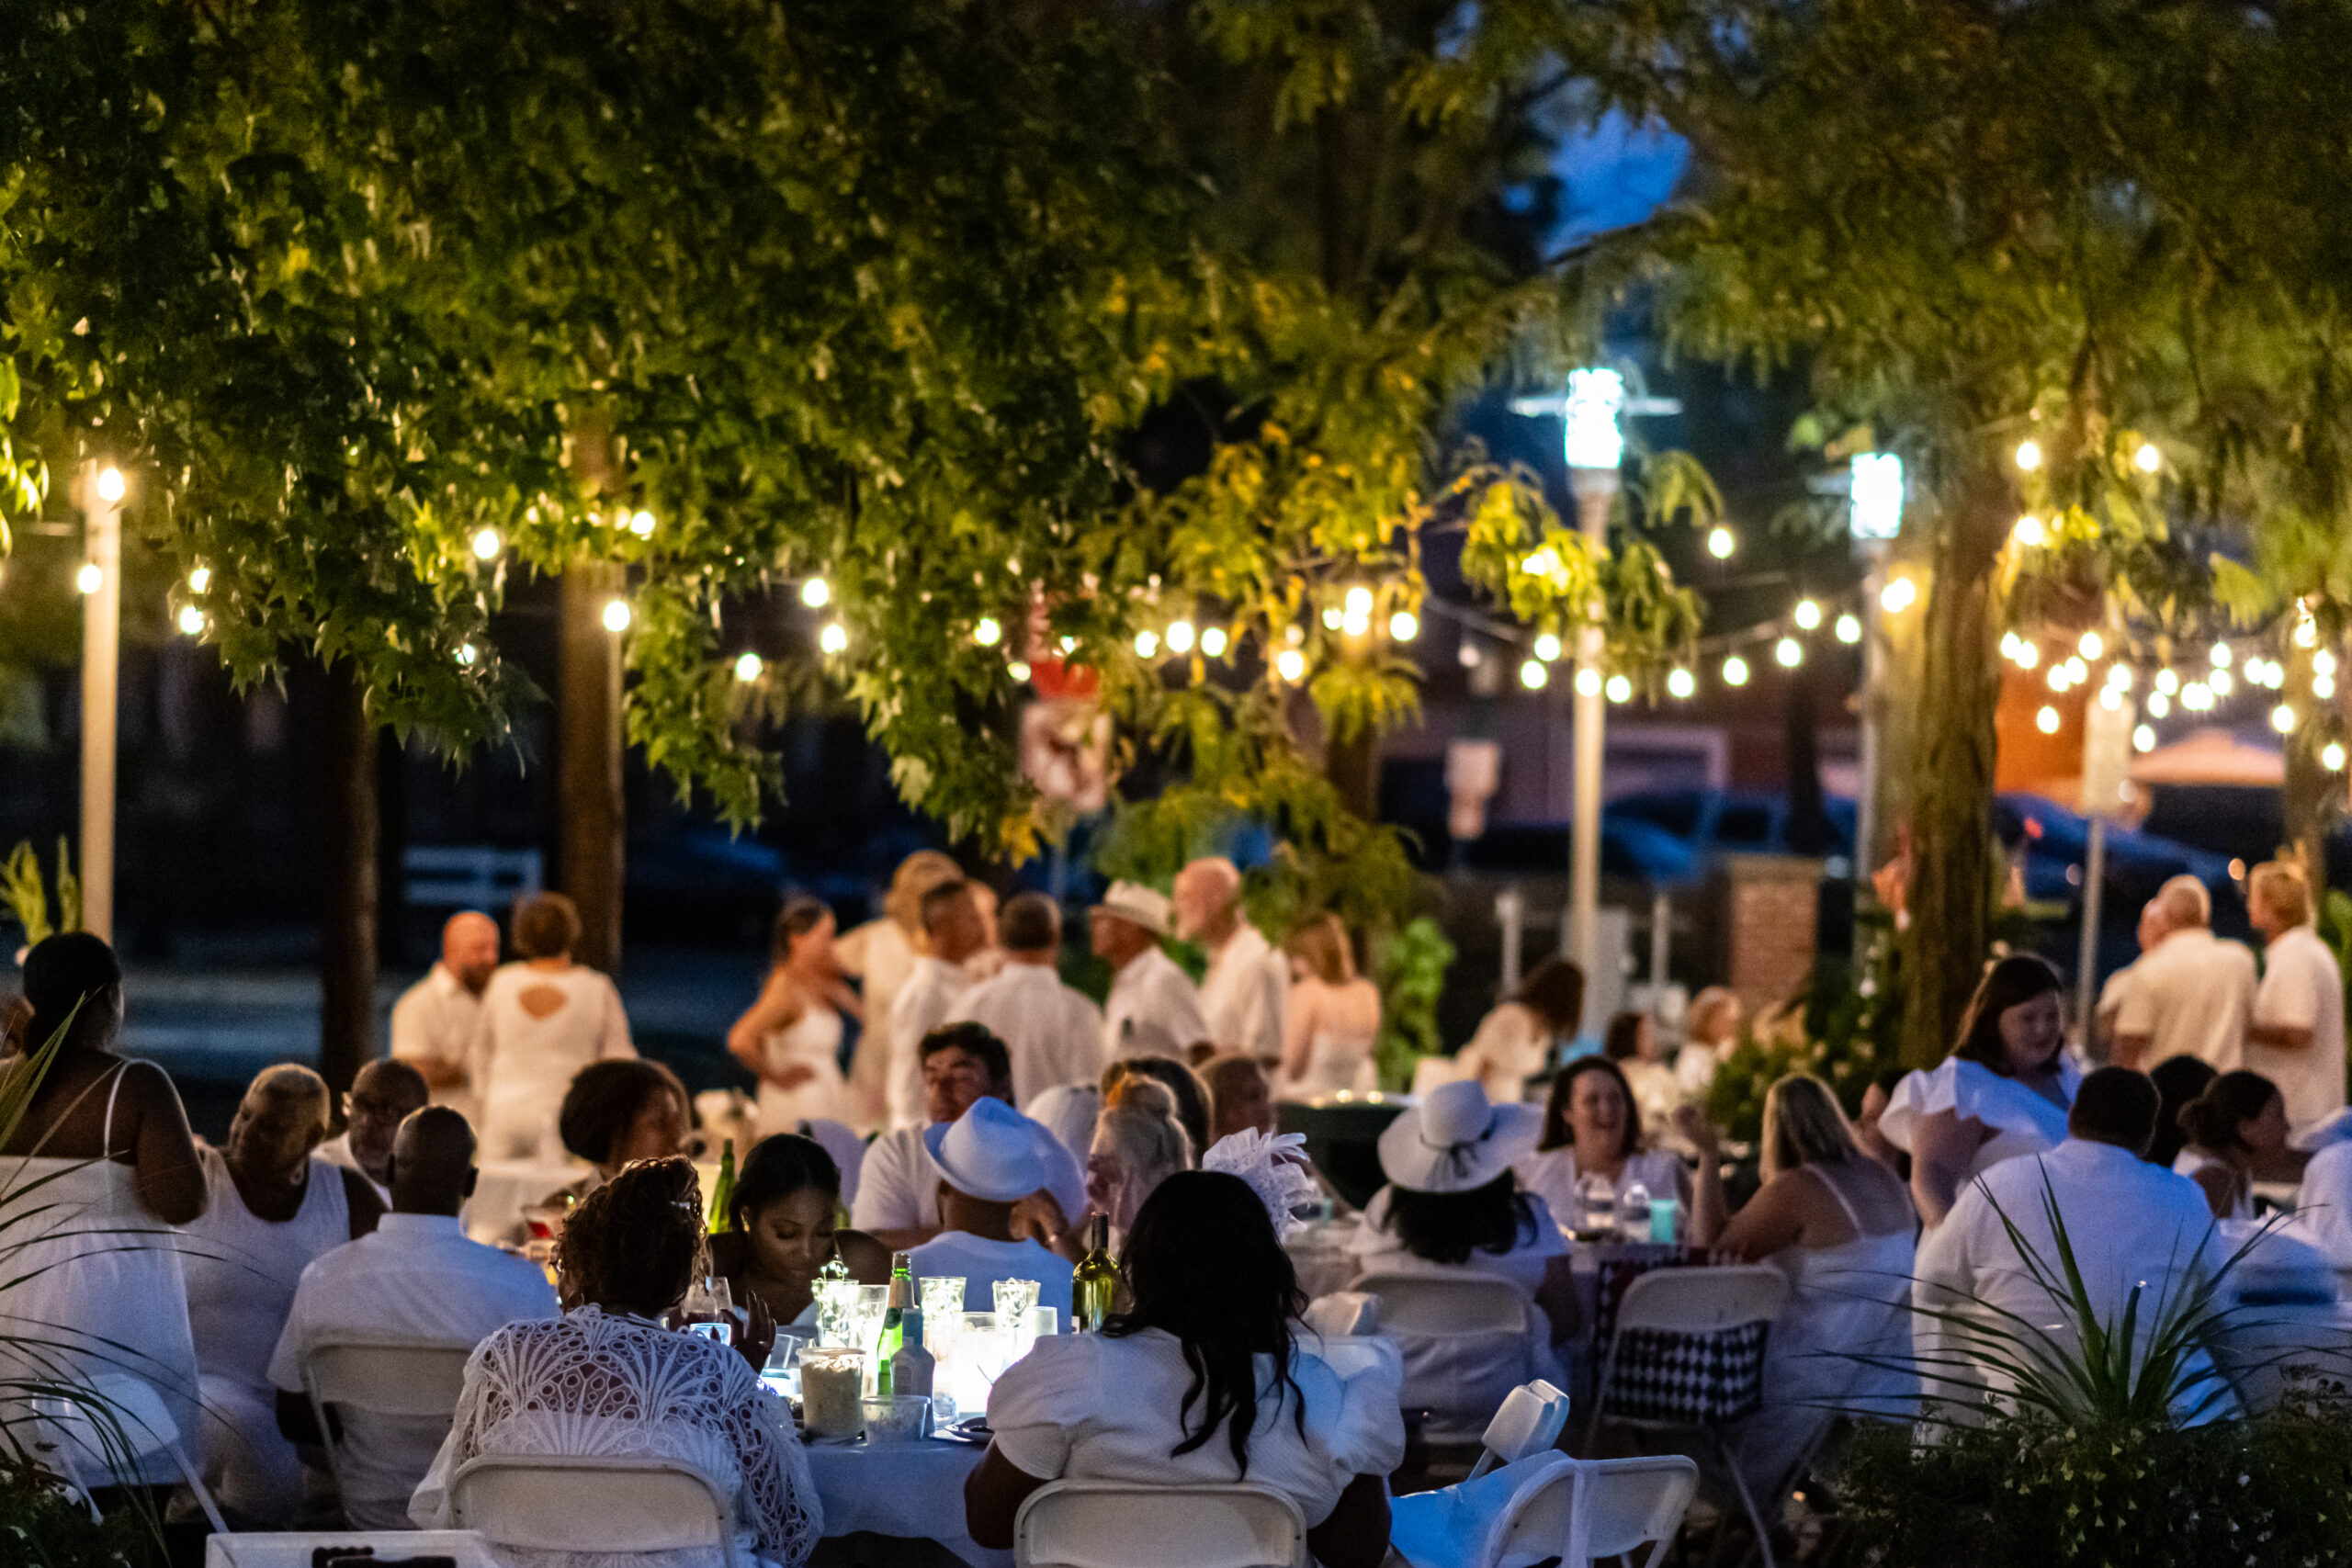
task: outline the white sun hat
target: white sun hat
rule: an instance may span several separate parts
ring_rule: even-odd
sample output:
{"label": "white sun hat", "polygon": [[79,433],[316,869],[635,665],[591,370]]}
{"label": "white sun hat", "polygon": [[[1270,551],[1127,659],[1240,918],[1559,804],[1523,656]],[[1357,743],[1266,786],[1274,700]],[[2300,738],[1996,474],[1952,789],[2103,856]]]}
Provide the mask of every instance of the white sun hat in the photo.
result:
{"label": "white sun hat", "polygon": [[1532,1105],[1490,1103],[1480,1082],[1471,1079],[1440,1085],[1395,1120],[1380,1135],[1378,1148],[1381,1166],[1390,1183],[1412,1190],[1435,1193],[1463,1193],[1488,1184],[1534,1150],[1541,1132],[1542,1111]]}
{"label": "white sun hat", "polygon": [[1016,1202],[1048,1185],[1047,1168],[1038,1142],[1053,1135],[1002,1100],[983,1096],[953,1123],[934,1124],[923,1132],[924,1144],[949,1185],[970,1198],[991,1202]]}
{"label": "white sun hat", "polygon": [[1148,886],[1119,880],[1113,883],[1094,909],[1130,922],[1158,937],[1170,935],[1172,907],[1169,897]]}

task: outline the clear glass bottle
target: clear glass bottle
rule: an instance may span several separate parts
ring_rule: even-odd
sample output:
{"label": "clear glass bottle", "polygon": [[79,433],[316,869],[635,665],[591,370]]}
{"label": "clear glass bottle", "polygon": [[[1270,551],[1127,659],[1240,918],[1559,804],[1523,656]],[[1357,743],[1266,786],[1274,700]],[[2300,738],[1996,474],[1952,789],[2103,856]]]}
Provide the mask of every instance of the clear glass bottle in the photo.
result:
{"label": "clear glass bottle", "polygon": [[1626,1185],[1617,1202],[1617,1224],[1621,1236],[1627,1241],[1647,1242],[1650,1238],[1652,1197],[1645,1184],[1635,1179]]}

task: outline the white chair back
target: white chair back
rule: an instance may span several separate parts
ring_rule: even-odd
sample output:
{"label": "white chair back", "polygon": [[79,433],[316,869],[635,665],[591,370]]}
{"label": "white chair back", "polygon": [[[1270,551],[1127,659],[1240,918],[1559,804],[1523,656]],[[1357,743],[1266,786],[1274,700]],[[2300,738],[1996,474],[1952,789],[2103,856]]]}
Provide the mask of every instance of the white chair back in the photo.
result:
{"label": "white chair back", "polygon": [[1650,1544],[1645,1568],[1653,1568],[1675,1539],[1698,1483],[1698,1466],[1686,1456],[1660,1456],[1605,1461],[1578,1461],[1556,1455],[1540,1455],[1523,1463],[1527,1474],[1489,1529],[1480,1559],[1481,1568],[1532,1568],[1535,1564],[1556,1561],[1560,1568],[1590,1568],[1600,1558],[1630,1557],[1636,1547]]}
{"label": "white chair back", "polygon": [[1288,1496],[1260,1485],[1159,1486],[1099,1481],[1061,1481],[1041,1487],[1023,1503],[1015,1518],[1013,1554],[1015,1568],[1309,1568],[1306,1525],[1298,1506]]}
{"label": "white chair back", "polygon": [[1477,1479],[1498,1463],[1507,1465],[1555,1448],[1569,1416],[1569,1397],[1546,1381],[1538,1380],[1512,1390],[1487,1426],[1482,1439],[1484,1449],[1469,1478]]}
{"label": "white chair back", "polygon": [[1789,1280],[1779,1269],[1760,1265],[1654,1269],[1635,1278],[1626,1288],[1616,1314],[1616,1330],[1641,1329],[1695,1334],[1717,1333],[1777,1317],[1789,1297]]}
{"label": "white chair back", "polygon": [[729,1568],[741,1568],[730,1503],[703,1472],[677,1461],[610,1456],[482,1455],[459,1467],[449,1483],[449,1505],[455,1528],[478,1531],[497,1547],[536,1551],[570,1551],[613,1554],[719,1548]]}
{"label": "white chair back", "polygon": [[[86,1495],[93,1485],[143,1479],[143,1461],[155,1455],[169,1455],[217,1534],[227,1529],[214,1499],[183,1446],[177,1426],[160,1393],[143,1379],[123,1371],[96,1372],[89,1380],[87,1400],[62,1392],[32,1402],[44,1429],[35,1441],[70,1483]],[[102,1468],[102,1476],[94,1483],[81,1473],[83,1461]]]}
{"label": "white chair back", "polygon": [[1525,1334],[1529,1328],[1529,1303],[1509,1281],[1475,1275],[1380,1272],[1368,1275],[1359,1281],[1355,1290],[1379,1299],[1378,1328],[1385,1335],[1419,1338],[1457,1338],[1498,1333]]}
{"label": "white chair back", "polygon": [[448,1421],[456,1408],[473,1346],[461,1343],[392,1337],[323,1339],[311,1348],[302,1363],[300,1374],[340,1494],[346,1495],[342,1469],[344,1443],[329,1416],[329,1405],[389,1416]]}

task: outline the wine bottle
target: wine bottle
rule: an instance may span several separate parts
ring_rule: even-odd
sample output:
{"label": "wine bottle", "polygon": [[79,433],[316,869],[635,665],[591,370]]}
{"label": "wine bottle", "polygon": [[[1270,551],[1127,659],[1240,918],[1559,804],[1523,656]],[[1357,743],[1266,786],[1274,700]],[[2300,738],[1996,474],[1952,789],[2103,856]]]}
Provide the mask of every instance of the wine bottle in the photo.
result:
{"label": "wine bottle", "polygon": [[878,1367],[887,1369],[890,1359],[903,1342],[904,1317],[910,1307],[919,1312],[920,1304],[911,1276],[910,1253],[894,1253],[887,1305],[876,1352]]}
{"label": "wine bottle", "polygon": [[1073,1278],[1073,1303],[1074,1327],[1080,1332],[1098,1332],[1114,1306],[1119,1274],[1108,1250],[1109,1227],[1107,1216],[1097,1214],[1093,1221],[1090,1251],[1075,1269]]}
{"label": "wine bottle", "polygon": [[736,1169],[733,1139],[725,1142],[718,1176],[714,1184],[708,1211],[707,1230],[710,1235],[723,1234],[732,1228],[731,1209],[736,1182]]}

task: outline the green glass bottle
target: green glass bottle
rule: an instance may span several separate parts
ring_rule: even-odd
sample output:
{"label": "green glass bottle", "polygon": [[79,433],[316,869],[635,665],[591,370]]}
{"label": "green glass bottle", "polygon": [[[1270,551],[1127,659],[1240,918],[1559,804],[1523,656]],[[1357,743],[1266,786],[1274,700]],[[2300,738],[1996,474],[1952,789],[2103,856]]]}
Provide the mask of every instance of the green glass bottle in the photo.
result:
{"label": "green glass bottle", "polygon": [[718,1176],[714,1184],[708,1213],[707,1231],[712,1235],[721,1234],[733,1228],[730,1213],[736,1182],[735,1151],[732,1139],[725,1141]]}
{"label": "green glass bottle", "polygon": [[1075,1269],[1073,1278],[1073,1303],[1074,1327],[1080,1332],[1098,1332],[1114,1305],[1119,1272],[1108,1251],[1108,1216],[1097,1214],[1093,1222],[1090,1251]]}
{"label": "green glass bottle", "polygon": [[[904,1318],[910,1308],[920,1310],[910,1268],[910,1254],[901,1252],[894,1254],[886,1311],[876,1353],[877,1367],[886,1377],[892,1358],[904,1342]],[[876,1392],[886,1393],[890,1391],[883,1387]]]}

